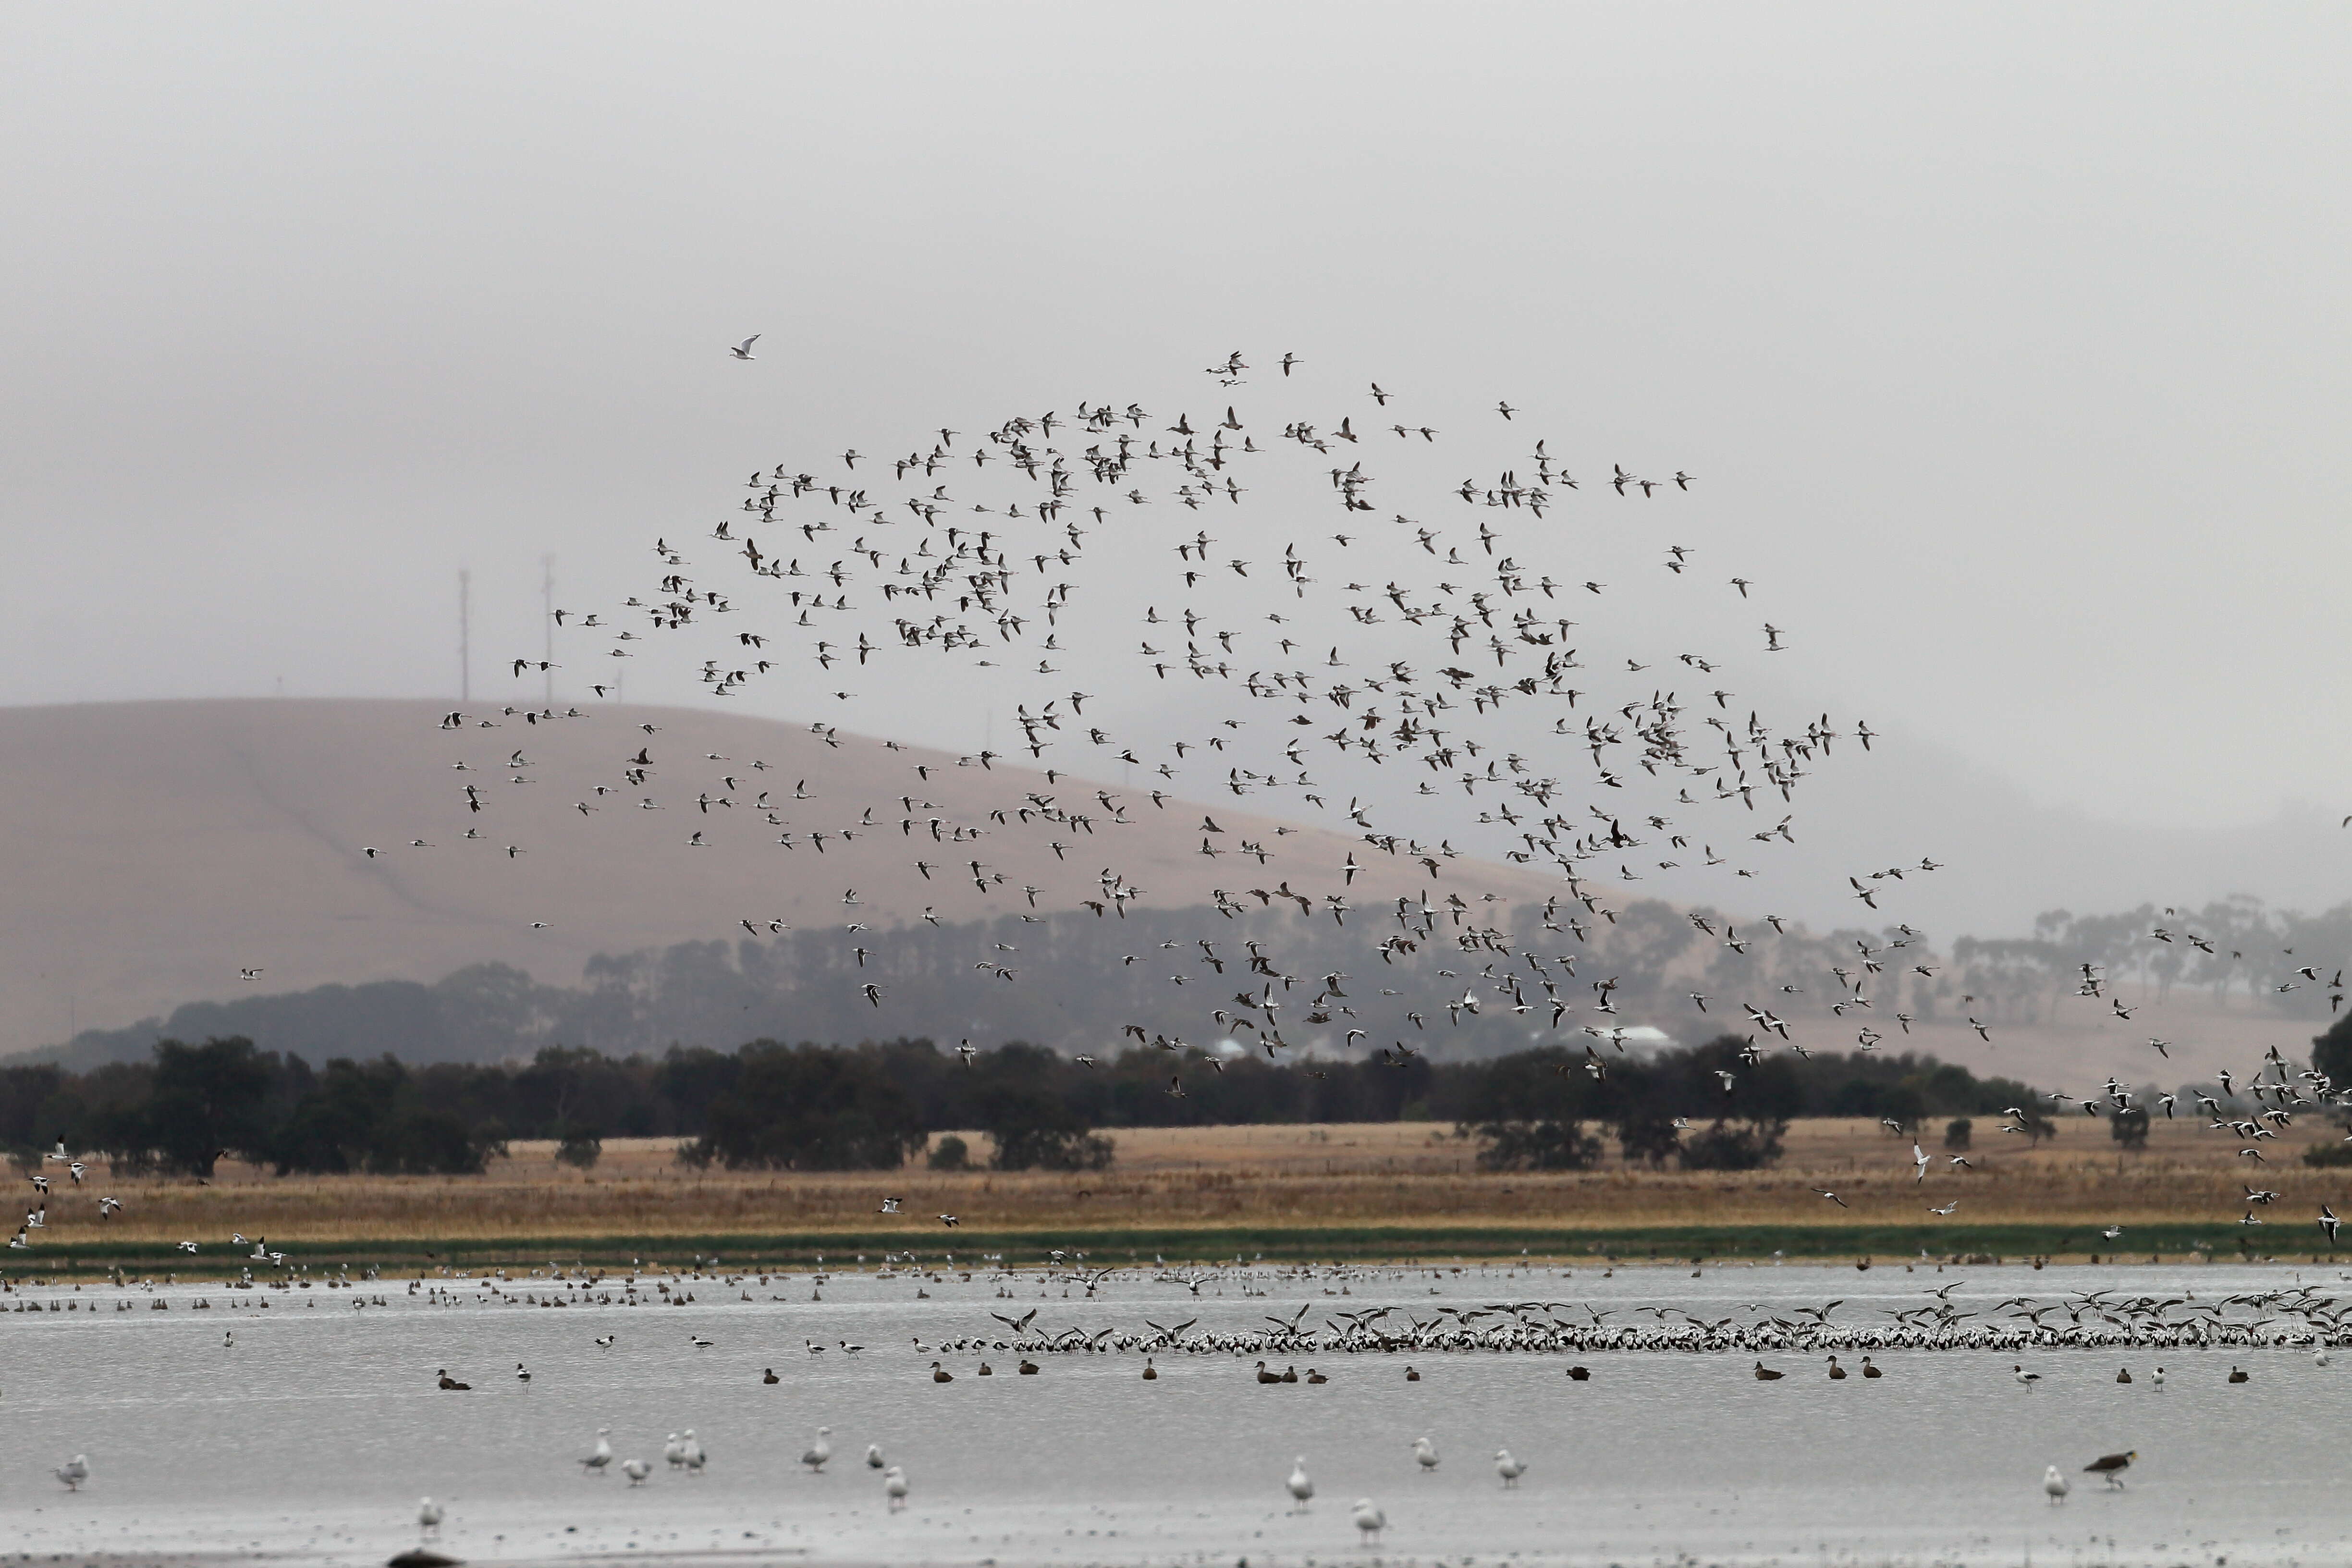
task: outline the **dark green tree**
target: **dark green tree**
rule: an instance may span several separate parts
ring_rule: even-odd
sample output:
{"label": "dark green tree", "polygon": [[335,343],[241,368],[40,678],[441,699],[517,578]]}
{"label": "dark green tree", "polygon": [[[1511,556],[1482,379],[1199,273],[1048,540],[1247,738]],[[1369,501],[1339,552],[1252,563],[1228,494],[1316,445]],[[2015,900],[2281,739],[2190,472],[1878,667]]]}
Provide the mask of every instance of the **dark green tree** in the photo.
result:
{"label": "dark green tree", "polygon": [[1643,1163],[1659,1169],[1681,1151],[1681,1131],[1676,1125],[1676,1119],[1662,1110],[1643,1107],[1626,1110],[1612,1124],[1623,1158],[1629,1163]]}
{"label": "dark green tree", "polygon": [[824,1050],[806,1045],[794,1048],[765,1040],[742,1048],[736,1082],[709,1103],[704,1145],[730,1168],[786,1168],[803,1170],[884,1169],[896,1167],[928,1141],[909,1100],[886,1075],[872,1049]]}
{"label": "dark green tree", "polygon": [[2328,1075],[2338,1088],[2352,1086],[2352,1012],[2338,1018],[2326,1031],[2313,1038],[2312,1063],[2315,1069]]}
{"label": "dark green tree", "polygon": [[267,1157],[271,1140],[270,1096],[278,1070],[278,1058],[258,1053],[249,1039],[233,1037],[191,1047],[173,1039],[155,1045],[152,1089],[144,1112],[150,1131],[148,1142],[167,1169],[209,1178],[219,1157],[232,1152],[258,1162]]}
{"label": "dark green tree", "polygon": [[1041,1048],[1014,1041],[985,1056],[975,1068],[981,1079],[975,1100],[978,1125],[989,1133],[995,1149],[991,1164],[1000,1170],[1042,1169],[1069,1171],[1108,1168],[1115,1158],[1113,1141],[1095,1134],[1068,1097],[1055,1090],[1055,1077],[1063,1065],[1057,1055]]}
{"label": "dark green tree", "polygon": [[1783,1120],[1749,1120],[1738,1121],[1720,1118],[1706,1130],[1685,1142],[1678,1155],[1682,1169],[1692,1171],[1740,1171],[1759,1169],[1776,1163],[1783,1152],[1783,1137],[1788,1123]]}

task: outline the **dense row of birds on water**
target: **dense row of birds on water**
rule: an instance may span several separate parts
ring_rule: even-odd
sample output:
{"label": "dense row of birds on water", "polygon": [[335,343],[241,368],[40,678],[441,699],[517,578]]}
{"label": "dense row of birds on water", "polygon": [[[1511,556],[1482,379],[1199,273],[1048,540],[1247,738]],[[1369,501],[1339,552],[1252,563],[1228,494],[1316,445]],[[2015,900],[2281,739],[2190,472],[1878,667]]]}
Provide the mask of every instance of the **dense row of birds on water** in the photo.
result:
{"label": "dense row of birds on water", "polygon": [[[777,1292],[803,1282],[819,1301],[826,1286],[958,1285],[1015,1300],[1034,1290],[1041,1304],[984,1310],[987,1327],[893,1345],[803,1340],[800,1354],[950,1386],[969,1378],[1051,1378],[1055,1357],[1121,1356],[1140,1383],[1255,1383],[1268,1399],[1368,1377],[1423,1385],[1445,1400],[1449,1369],[1479,1353],[1550,1356],[1569,1384],[1606,1382],[1623,1365],[1602,1356],[1645,1352],[1713,1356],[1726,1377],[1764,1384],[1901,1381],[1907,1368],[1878,1358],[1908,1351],[2014,1352],[2000,1381],[2026,1399],[2046,1383],[2076,1393],[2086,1377],[2164,1394],[2171,1385],[2253,1384],[2255,1370],[2200,1360],[2091,1372],[2081,1358],[2033,1358],[2035,1351],[2294,1352],[2326,1368],[2333,1349],[2352,1342],[2352,1304],[2313,1284],[2224,1290],[2096,1289],[1992,1299],[1965,1274],[1934,1285],[1923,1263],[1866,1297],[1795,1305],[1783,1289],[1769,1300],[1690,1305],[1548,1299],[1576,1269],[1526,1260],[1506,1265],[1169,1263],[1099,1267],[1069,1251],[1033,1269],[990,1259],[888,1256],[877,1269],[731,1270],[698,1256],[688,1268],[562,1266],[416,1279],[374,1304],[614,1307],[653,1298],[709,1306],[794,1300]],[[608,1426],[576,1458],[581,1473],[643,1487],[665,1472],[691,1483],[714,1462],[697,1428],[669,1432],[657,1458],[617,1446]],[[746,1351],[773,1352],[772,1335],[707,1317],[676,1337],[772,1389],[797,1382]],[[443,1365],[432,1380],[440,1391],[485,1398],[499,1387],[526,1397],[543,1381],[522,1363],[491,1376]],[[2051,1505],[2064,1503],[2080,1474],[2120,1489],[2138,1453],[2102,1454],[2073,1473],[2049,1466],[2040,1486]],[[915,1485],[877,1440],[845,1446],[875,1478],[887,1512],[908,1508]],[[667,1332],[612,1326],[582,1342],[588,1355],[623,1354]],[[1400,1471],[1428,1476],[1443,1462],[1435,1436],[1401,1438]],[[834,1427],[820,1425],[798,1458],[801,1469],[822,1476],[836,1458]],[[1297,1513],[1311,1513],[1318,1486],[1302,1454],[1281,1481]],[[1491,1455],[1496,1485],[1516,1489],[1532,1461],[1507,1445]],[[1345,1511],[1366,1542],[1389,1522],[1382,1504],[1360,1496]],[[77,1491],[94,1478],[90,1457],[79,1452],[53,1471],[59,1485]],[[428,1496],[415,1515],[424,1540],[437,1539],[447,1510]],[[1530,1299],[1486,1299],[1493,1287],[1524,1282]],[[152,1293],[148,1283],[116,1279],[117,1294]],[[1146,1299],[1114,1315],[1110,1300],[1134,1292]],[[1469,1290],[1461,1302],[1420,1298]]]}

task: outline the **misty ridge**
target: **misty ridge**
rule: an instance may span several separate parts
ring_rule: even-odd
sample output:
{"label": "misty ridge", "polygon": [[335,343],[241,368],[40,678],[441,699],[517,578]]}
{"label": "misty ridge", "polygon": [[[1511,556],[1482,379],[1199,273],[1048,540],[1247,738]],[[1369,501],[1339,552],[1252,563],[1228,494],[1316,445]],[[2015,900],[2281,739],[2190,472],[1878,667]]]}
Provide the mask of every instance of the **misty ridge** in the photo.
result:
{"label": "misty ridge", "polygon": [[[1561,901],[1495,912],[1458,901],[1406,922],[1377,907],[1358,912],[1356,931],[1280,905],[1141,909],[1121,920],[1073,911],[897,928],[873,951],[834,931],[690,942],[591,959],[578,984],[549,984],[502,962],[465,965],[435,983],[390,980],[186,1004],[124,1028],[89,1030],[15,1058],[81,1068],[145,1059],[158,1041],[245,1037],[260,1048],[323,1060],[391,1056],[411,1063],[516,1063],[557,1047],[628,1058],[677,1047],[726,1049],[761,1038],[846,1045],[887,1036],[1032,1043],[1066,1056],[1142,1044],[1254,1053],[1267,1040],[1326,1058],[1391,1053],[1450,1061],[1492,1058],[1552,1039],[1598,1059],[1799,1020],[1853,1030],[1862,1051],[1903,1049],[1910,1024],[2036,1025],[2052,1020],[2064,1002],[2126,1016],[2139,1005],[2192,999],[2211,1011],[2325,1026],[2342,1007],[2342,971],[2315,956],[2352,948],[2352,903],[2310,916],[2241,896],[2189,911],[2149,906],[2108,914],[2043,913],[2029,937],[1929,940],[1904,926],[1774,932],[1710,910],[1639,900],[1605,917]],[[1216,1005],[1223,1033],[1188,1040],[1143,1027],[1178,980]],[[897,1005],[887,1027],[859,998],[864,982],[887,984]],[[1367,965],[1363,924],[1392,926],[1383,963]],[[976,989],[972,972],[992,963],[1032,983]],[[1277,940],[1290,972],[1286,980],[1262,955]],[[1433,994],[1454,999],[1432,1014],[1410,1005]]]}

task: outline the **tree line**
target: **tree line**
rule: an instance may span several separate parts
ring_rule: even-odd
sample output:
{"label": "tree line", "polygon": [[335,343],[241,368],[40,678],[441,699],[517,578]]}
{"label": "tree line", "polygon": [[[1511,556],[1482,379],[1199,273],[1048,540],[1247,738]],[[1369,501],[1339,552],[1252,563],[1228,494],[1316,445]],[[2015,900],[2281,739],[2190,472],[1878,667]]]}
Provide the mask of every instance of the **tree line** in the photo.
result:
{"label": "tree line", "polygon": [[556,1141],[560,1158],[591,1165],[607,1137],[671,1137],[688,1163],[793,1170],[890,1169],[929,1151],[935,1165],[958,1160],[940,1132],[984,1131],[996,1169],[1099,1169],[1114,1157],[1108,1129],[1234,1124],[1428,1121],[1475,1131],[1488,1168],[1573,1168],[1601,1160],[1604,1130],[1626,1160],[1712,1169],[1769,1162],[1792,1118],[1874,1116],[1910,1131],[1932,1116],[1990,1115],[2035,1101],[2028,1086],[1915,1055],[1758,1055],[1744,1037],[1725,1036],[1700,1046],[1650,1053],[1580,1052],[1549,1046],[1476,1061],[1431,1062],[1426,1057],[1270,1061],[1255,1057],[1135,1047],[1090,1065],[1031,1044],[944,1051],[926,1038],[836,1047],[756,1040],[731,1051],[675,1047],[658,1056],[547,1046],[527,1062],[407,1064],[390,1055],[331,1059],[322,1068],[239,1037],[157,1042],[147,1059],[73,1071],[50,1062],[0,1068],[0,1149],[25,1164],[58,1144],[130,1171],[206,1176],[226,1158],[290,1173],[472,1173],[520,1139]]}

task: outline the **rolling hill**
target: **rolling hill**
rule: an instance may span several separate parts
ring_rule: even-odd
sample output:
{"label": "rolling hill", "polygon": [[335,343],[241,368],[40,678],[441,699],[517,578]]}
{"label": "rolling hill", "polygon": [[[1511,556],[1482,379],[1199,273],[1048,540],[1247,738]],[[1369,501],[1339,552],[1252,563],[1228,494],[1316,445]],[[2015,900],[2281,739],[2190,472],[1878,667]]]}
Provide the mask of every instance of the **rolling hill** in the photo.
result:
{"label": "rolling hill", "polygon": [[[945,923],[1072,910],[1105,899],[1104,872],[1124,879],[1137,910],[1207,904],[1219,888],[1256,910],[1245,889],[1340,891],[1350,857],[1364,868],[1344,893],[1358,907],[1408,894],[1529,901],[1560,891],[1558,880],[1467,859],[1446,863],[1443,879],[1354,839],[1195,801],[1153,805],[1149,788],[1109,787],[858,738],[703,710],[614,707],[541,722],[486,709],[493,727],[440,728],[446,707],[426,701],[283,700],[137,702],[0,710],[0,873],[13,896],[0,909],[0,1042],[19,1050],[159,1015],[183,1003],[381,980],[436,981],[465,965],[504,963],[553,984],[575,984],[592,958],[772,929],[916,926],[929,909]],[[640,754],[653,758],[636,784],[623,771]],[[992,882],[977,890],[967,863],[978,859]],[[1051,800],[1060,821],[1040,816],[1032,795]]]}
{"label": "rolling hill", "polygon": [[[905,1033],[1032,1038],[1097,1049],[1130,1017],[1202,1033],[1224,975],[1152,950],[1223,933],[1225,953],[1253,937],[1291,945],[1292,968],[1350,968],[1352,1021],[1409,1034],[1408,1006],[1430,1015],[1428,1044],[1491,1049],[1550,1037],[1580,1048],[1580,1025],[1650,1026],[1687,1041],[1742,1023],[1738,1003],[1752,998],[1800,1021],[1810,1049],[1852,1049],[1856,1020],[1830,1018],[1831,967],[1856,932],[1769,939],[1750,961],[1698,942],[1667,905],[1627,903],[1628,925],[1594,927],[1585,974],[1560,990],[1580,1009],[1557,1034],[1495,1007],[1455,1035],[1443,1017],[1451,941],[1389,967],[1368,953],[1395,897],[1463,901],[1444,934],[1517,921],[1525,946],[1561,952],[1528,908],[1563,891],[1559,881],[1514,868],[1432,853],[1443,874],[1352,837],[1203,804],[850,736],[703,710],[618,707],[551,721],[493,710],[457,730],[426,700],[152,701],[0,710],[0,1049],[20,1052],[110,1029],[82,1058],[136,1054],[158,1020],[185,1033],[236,1031],[311,1055],[409,1048],[445,1002],[474,1022],[453,1055],[501,1055],[500,1018],[530,1016],[514,1046],[551,1039],[625,1050],[677,1039],[725,1047],[761,1032],[796,1038]],[[1871,1018],[1888,1050],[1927,1051],[1979,1070],[2082,1089],[2106,1074],[2169,1085],[2306,1046],[2314,1022],[2195,991],[2136,995],[2137,1022],[2055,1005],[2011,1015],[1982,1039],[1965,1021],[1970,1002],[1895,973]],[[1623,977],[1618,1011],[1595,1018],[1589,980]],[[868,1007],[857,988],[869,979],[904,995],[911,1012]],[[1030,974],[1020,986],[971,972],[991,959]],[[1248,912],[1227,923],[1200,911],[1220,893]],[[1322,896],[1341,889],[1355,915],[1340,932]],[[315,988],[404,983],[354,997]],[[1905,1007],[1917,1019],[1899,1033],[1885,1015]],[[2155,1033],[2173,1042],[2168,1059],[2146,1049]],[[1169,989],[1179,966],[1199,988]]]}

